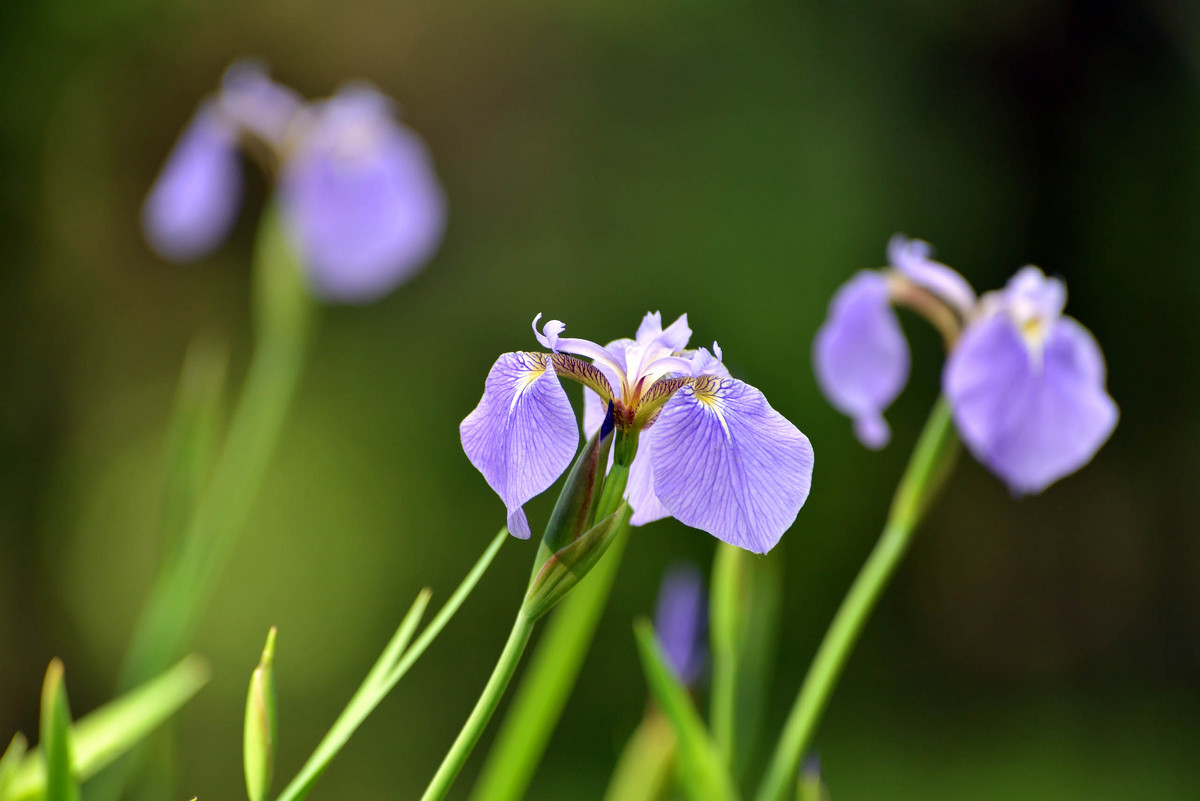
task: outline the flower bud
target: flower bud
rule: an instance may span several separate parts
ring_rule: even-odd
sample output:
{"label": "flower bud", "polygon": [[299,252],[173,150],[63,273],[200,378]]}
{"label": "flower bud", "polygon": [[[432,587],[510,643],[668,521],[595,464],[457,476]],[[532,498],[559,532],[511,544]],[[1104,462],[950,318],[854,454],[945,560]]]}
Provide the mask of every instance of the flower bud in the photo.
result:
{"label": "flower bud", "polygon": [[627,502],[622,502],[619,508],[582,535],[547,559],[533,579],[527,592],[523,606],[523,612],[531,621],[539,618],[549,611],[595,566],[621,530],[627,525],[632,512]]}
{"label": "flower bud", "polygon": [[592,525],[614,438],[614,408],[610,400],[604,422],[583,448],[571,469],[547,525],[535,564],[535,573],[552,555],[580,537]]}
{"label": "flower bud", "polygon": [[252,674],[247,697],[244,728],[244,770],[249,801],[263,801],[267,796],[271,780],[277,735],[277,720],[273,664],[276,630],[273,626],[269,632],[260,662]]}

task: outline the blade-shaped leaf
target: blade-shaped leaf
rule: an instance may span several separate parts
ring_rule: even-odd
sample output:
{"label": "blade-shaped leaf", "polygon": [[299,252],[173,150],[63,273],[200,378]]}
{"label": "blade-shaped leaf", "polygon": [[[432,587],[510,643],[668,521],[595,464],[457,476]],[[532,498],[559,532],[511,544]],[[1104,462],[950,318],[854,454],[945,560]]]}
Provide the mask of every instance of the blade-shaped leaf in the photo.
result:
{"label": "blade-shaped leaf", "polygon": [[41,706],[39,749],[46,776],[45,793],[46,801],[79,801],[79,790],[72,763],[71,720],[63,679],[63,666],[60,660],[54,659],[47,670],[42,691]]}
{"label": "blade-shaped leaf", "polygon": [[27,748],[27,741],[23,734],[18,732],[13,738],[0,759],[0,801],[7,801],[9,797],[9,789],[12,781],[25,755]]}
{"label": "blade-shaped leaf", "polygon": [[[199,658],[188,657],[159,677],[81,718],[72,731],[75,775],[82,781],[93,775],[143,738],[187,702],[208,681],[208,668]],[[8,801],[24,801],[42,796],[46,789],[46,772],[38,749],[32,753],[24,762],[13,778]]]}
{"label": "blade-shaped leaf", "polygon": [[671,724],[678,742],[678,774],[683,788],[694,801],[732,801],[738,798],[737,791],[722,759],[722,755],[712,739],[684,686],[676,678],[659,646],[651,623],[647,620],[640,620],[634,625],[639,654],[651,693]]}

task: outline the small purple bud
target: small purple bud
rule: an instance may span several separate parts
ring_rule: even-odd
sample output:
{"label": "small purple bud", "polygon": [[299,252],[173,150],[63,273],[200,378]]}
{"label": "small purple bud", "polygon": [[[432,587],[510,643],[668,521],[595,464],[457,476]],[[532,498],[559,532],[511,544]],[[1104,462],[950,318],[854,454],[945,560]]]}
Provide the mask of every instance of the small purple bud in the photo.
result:
{"label": "small purple bud", "polygon": [[162,257],[172,261],[185,262],[201,258],[219,246],[229,234],[240,205],[243,188],[243,180],[237,147],[237,133],[224,119],[214,104],[209,102],[200,107],[171,152],[147,198],[142,211],[143,228],[150,245]]}
{"label": "small purple bud", "polygon": [[302,122],[293,154],[284,165],[280,181],[285,213],[296,235],[314,291],[330,301],[365,302],[387,293],[422,267],[440,245],[445,223],[445,199],[425,145],[414,132],[396,122],[390,101],[370,86],[360,84],[342,89],[332,98],[311,108],[311,117]]}
{"label": "small purple bud", "polygon": [[683,684],[691,686],[701,677],[707,658],[705,643],[708,612],[702,575],[697,568],[689,564],[679,564],[668,569],[661,584],[655,614],[655,630],[660,644],[677,676]]}

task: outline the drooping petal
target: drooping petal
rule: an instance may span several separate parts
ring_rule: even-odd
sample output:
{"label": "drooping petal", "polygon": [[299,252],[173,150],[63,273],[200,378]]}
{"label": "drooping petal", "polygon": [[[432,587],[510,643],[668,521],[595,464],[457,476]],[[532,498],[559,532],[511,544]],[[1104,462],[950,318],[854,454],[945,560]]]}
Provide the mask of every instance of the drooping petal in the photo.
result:
{"label": "drooping petal", "polygon": [[917,285],[933,293],[951,306],[962,316],[967,316],[976,305],[975,292],[963,276],[948,266],[932,259],[932,245],[922,240],[910,240],[898,233],[889,240],[887,251],[889,263]]}
{"label": "drooping petal", "polygon": [[1010,317],[996,313],[970,327],[950,356],[943,377],[943,387],[953,407],[956,425],[973,454],[1008,484],[1014,493],[1036,493],[1086,464],[1112,433],[1118,418],[1117,407],[1106,391],[1103,355],[1091,334],[1075,320],[1064,317],[1051,324],[1040,354],[1034,354]]}
{"label": "drooping petal", "polygon": [[206,103],[196,113],[176,144],[155,181],[142,210],[142,224],[149,243],[161,257],[174,261],[184,262],[202,258],[222,243],[229,233],[240,206],[243,189],[243,179],[237,148],[236,132],[224,120],[212,103]]}
{"label": "drooping petal", "polygon": [[484,394],[479,404],[460,425],[460,433],[464,452],[507,506],[509,531],[520,538],[530,537],[530,529],[522,508],[523,504],[549,487],[570,465],[579,444],[579,431],[573,410],[546,354],[516,352],[503,354],[492,367],[486,380]]}
{"label": "drooping petal", "polygon": [[770,550],[792,523],[809,494],[814,453],[807,437],[771,407],[760,391],[738,380],[707,376],[684,386],[672,396],[649,431],[655,494],[674,517],[734,545],[762,554]]}
{"label": "drooping petal", "polygon": [[660,588],[656,605],[654,623],[657,638],[677,676],[684,685],[692,685],[699,679],[706,661],[705,639],[708,615],[703,576],[695,566],[685,563],[672,566],[664,575]]}
{"label": "drooping petal", "polygon": [[345,88],[331,99],[315,107],[291,158],[285,163],[280,180],[285,213],[300,246],[311,285],[325,299],[342,302],[365,302],[383,295],[407,279],[431,258],[442,240],[447,206],[428,151],[418,135],[395,121],[389,101],[369,86]]}
{"label": "drooping petal", "polygon": [[224,74],[218,100],[222,114],[234,127],[248,132],[276,149],[283,148],[289,126],[304,106],[299,93],[270,79],[265,65],[255,59],[244,59],[232,64]]}
{"label": "drooping petal", "polygon": [[895,314],[889,305],[887,278],[876,271],[861,271],[839,289],[831,301],[827,318],[819,330],[814,341],[813,362],[818,383],[832,406],[855,420],[855,432],[865,446],[876,449],[883,447],[891,436],[882,414],[904,387],[909,373],[909,349]]}

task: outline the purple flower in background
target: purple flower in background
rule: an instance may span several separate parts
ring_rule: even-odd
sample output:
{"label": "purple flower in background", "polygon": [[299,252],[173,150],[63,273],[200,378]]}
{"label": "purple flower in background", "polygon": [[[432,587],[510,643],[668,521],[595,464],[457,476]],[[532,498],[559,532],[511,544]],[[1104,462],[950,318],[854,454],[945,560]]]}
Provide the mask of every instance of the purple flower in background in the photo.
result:
{"label": "purple flower in background", "polygon": [[702,575],[696,567],[690,564],[678,564],[668,569],[663,578],[656,605],[654,624],[657,638],[679,680],[686,685],[694,685],[701,677],[707,661],[706,641],[708,612]]}
{"label": "purple flower in background", "polygon": [[230,232],[242,199],[243,179],[237,146],[237,130],[227,120],[216,105],[210,102],[200,107],[183,133],[163,167],[143,207],[142,220],[148,241],[159,256],[176,261],[187,261],[203,257],[221,244]]}
{"label": "purple flower in background", "polygon": [[206,256],[227,237],[240,204],[242,185],[239,145],[279,172],[281,204],[313,291],[328,301],[365,302],[386,293],[413,275],[436,251],[445,228],[446,204],[427,149],[417,135],[396,121],[391,101],[365,83],[348,86],[328,100],[307,104],[292,90],[273,81],[258,62],[241,61],[228,68],[217,96],[205,102],[174,150],[147,199],[143,219],[147,237],[159,255],[181,262]]}
{"label": "purple flower in background", "polygon": [[1038,492],[1087,463],[1110,436],[1118,419],[1117,407],[1105,389],[1105,365],[1099,346],[1082,324],[1061,314],[1066,303],[1066,286],[1033,267],[1025,267],[1012,278],[1005,289],[978,298],[965,279],[946,265],[933,261],[928,243],[894,237],[887,250],[894,269],[885,273],[866,271],[858,273],[836,294],[814,344],[814,366],[820,386],[834,407],[854,418],[856,434],[871,448],[885,444],[888,430],[880,415],[903,388],[909,369],[908,348],[890,305],[907,304],[934,321],[952,343],[941,381],[960,434],[974,455],[1019,494]]}
{"label": "purple flower in background", "polygon": [[358,85],[343,89],[331,99],[312,107],[290,158],[285,162],[280,180],[285,213],[302,249],[312,285],[326,299],[361,302],[382,295],[416,271],[431,257],[440,243],[445,223],[445,200],[425,144],[411,131],[395,122],[391,101],[369,86]]}
{"label": "purple flower in background", "polygon": [[691,334],[685,315],[663,330],[659,313],[647,314],[633,339],[623,339],[601,346],[591,341],[560,336],[566,326],[555,319],[534,333],[547,352],[504,353],[490,371],[481,402],[460,427],[464,451],[507,505],[509,531],[523,539],[531,534],[521,505],[547,488],[569,466],[580,439],[575,414],[557,378],[571,378],[585,386],[585,428],[599,427],[598,409],[612,402],[617,429],[639,436],[626,491],[633,513],[632,523],[639,525],[668,515],[737,546],[759,553],[768,552],[791,525],[809,493],[813,460],[811,444],[799,430],[774,410],[758,390],[728,375],[719,348],[687,350]]}
{"label": "purple flower in background", "polygon": [[958,431],[974,455],[1007,483],[1015,494],[1035,493],[1086,464],[1114,430],[1118,417],[1117,407],[1105,389],[1105,364],[1100,348],[1089,331],[1072,318],[1062,316],[1066,298],[1065,285],[1030,266],[1019,271],[1002,291],[984,297],[980,317],[972,323],[950,355],[943,376],[943,389],[951,403]]}

